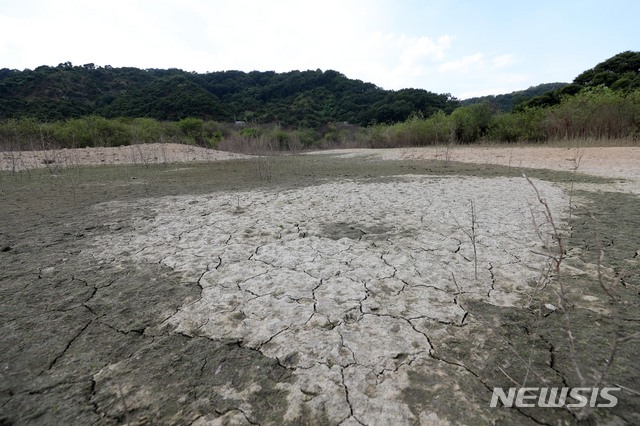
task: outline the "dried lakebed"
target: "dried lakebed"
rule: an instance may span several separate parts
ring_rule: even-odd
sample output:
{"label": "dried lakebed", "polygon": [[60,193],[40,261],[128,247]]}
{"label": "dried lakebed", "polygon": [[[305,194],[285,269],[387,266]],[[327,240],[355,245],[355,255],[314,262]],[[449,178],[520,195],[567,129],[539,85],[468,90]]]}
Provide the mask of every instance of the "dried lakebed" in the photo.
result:
{"label": "dried lakebed", "polygon": [[[144,264],[161,264],[179,272],[183,283],[196,282],[202,289],[199,299],[184,305],[162,323],[185,335],[237,341],[244,347],[254,349],[292,370],[296,381],[278,387],[287,391],[287,409],[283,419],[293,421],[304,412],[326,417],[331,424],[351,418],[367,423],[398,423],[435,415],[432,411],[413,412],[401,395],[411,371],[442,369],[431,355],[434,350],[430,338],[433,322],[453,327],[463,326],[468,315],[463,301],[474,298],[496,306],[516,306],[528,297],[542,267],[541,257],[531,253],[539,245],[528,207],[535,202],[533,190],[524,179],[438,178],[406,177],[385,183],[337,182],[288,191],[253,191],[197,197],[171,197],[139,201],[137,207],[151,217],[133,221],[131,231],[111,233],[95,240],[85,252],[99,262],[115,265],[123,259]],[[473,248],[465,232],[471,227],[469,194],[474,194],[477,223],[478,276],[475,280]],[[559,207],[568,203],[560,189],[538,182],[559,218]],[[125,207],[118,202],[97,206],[108,215]],[[239,407],[250,420],[261,418],[248,402]],[[97,375],[102,379],[118,371],[116,366]],[[217,369],[233,368],[222,363]]]}
{"label": "dried lakebed", "polygon": [[[403,175],[385,179],[335,180],[302,187],[268,188],[142,198],[96,204],[83,210],[83,216],[48,224],[56,231],[35,236],[30,232],[3,254],[8,266],[3,277],[3,294],[14,303],[3,307],[2,421],[9,424],[65,422],[83,424],[143,423],[158,424],[432,424],[539,423],[576,422],[576,414],[562,409],[490,409],[491,388],[513,386],[509,378],[558,386],[575,384],[554,286],[538,287],[548,264],[538,234],[550,231],[532,187],[522,178]],[[571,293],[580,363],[590,373],[600,364],[612,326],[611,307],[593,279],[596,268],[583,243],[570,247],[566,278],[580,282],[581,288]],[[570,234],[569,203],[589,205],[589,193],[569,194],[567,186],[534,179],[562,231]],[[636,344],[618,351],[620,367],[610,374],[627,388],[637,388]],[[604,418],[631,421],[638,405],[632,394],[625,394],[618,411],[598,412]],[[637,330],[637,302],[622,310],[628,334]],[[637,282],[625,277],[629,297],[637,297]],[[620,268],[607,265],[607,275],[626,277]],[[572,218],[587,218],[587,210],[575,209]],[[636,267],[633,253],[619,261]],[[41,251],[27,257],[26,248],[38,245]],[[476,254],[471,241],[473,205]]]}

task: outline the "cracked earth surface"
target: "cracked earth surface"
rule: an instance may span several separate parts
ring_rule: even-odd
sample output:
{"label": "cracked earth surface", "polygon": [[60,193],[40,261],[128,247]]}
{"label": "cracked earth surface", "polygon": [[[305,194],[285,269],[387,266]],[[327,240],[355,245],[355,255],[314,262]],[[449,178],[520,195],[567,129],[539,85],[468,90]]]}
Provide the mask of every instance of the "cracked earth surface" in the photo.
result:
{"label": "cracked earth surface", "polygon": [[[401,392],[409,385],[409,371],[434,371],[445,376],[430,338],[432,322],[452,328],[466,326],[465,301],[478,300],[497,306],[517,306],[531,294],[531,283],[539,276],[542,262],[532,251],[539,245],[528,208],[536,201],[525,179],[436,178],[408,176],[384,183],[337,182],[288,191],[253,191],[197,197],[172,197],[138,201],[136,208],[145,210],[149,218],[133,221],[131,232],[115,232],[96,239],[87,253],[104,263],[117,264],[120,259],[147,264],[160,264],[178,272],[183,282],[198,282],[201,297],[182,306],[162,324],[183,335],[237,341],[292,370],[295,381],[277,385],[288,394],[284,421],[295,421],[304,412],[332,423],[398,424],[439,417],[436,412],[411,408]],[[469,193],[473,195],[477,216],[478,278],[474,274],[473,249],[466,231],[471,225]],[[567,196],[559,189],[546,183],[537,182],[558,218]],[[97,206],[107,214],[121,210],[124,206],[118,202]],[[247,405],[243,412],[257,420],[260,414]],[[101,380],[112,372],[101,371]]]}
{"label": "cracked earth surface", "polygon": [[[197,424],[575,424],[579,414],[565,409],[489,409],[492,387],[510,387],[513,379],[535,385],[576,386],[555,284],[537,285],[544,276],[546,261],[532,219],[548,232],[532,187],[521,177],[472,177],[473,169],[459,169],[468,177],[456,176],[448,166],[444,175],[406,175],[430,164],[412,163],[389,167],[360,158],[336,167],[329,155],[317,165],[307,156],[285,158],[273,167],[274,177],[292,160],[291,179],[311,181],[277,184],[253,181],[245,163],[92,169],[57,174],[0,175],[0,211],[7,212],[0,224],[0,424]],[[637,335],[640,322],[640,223],[637,179],[614,183],[585,179],[573,185],[575,174],[533,180],[547,201],[568,245],[564,276],[570,296],[578,360],[589,379],[606,363],[611,337]],[[638,340],[629,339],[619,350],[607,384],[624,386],[617,409],[596,413],[601,424],[639,424]],[[619,321],[598,283],[593,235],[601,234],[606,257],[602,273],[620,296]],[[470,236],[472,204],[476,213],[476,258]],[[235,178],[247,186],[224,185]]]}

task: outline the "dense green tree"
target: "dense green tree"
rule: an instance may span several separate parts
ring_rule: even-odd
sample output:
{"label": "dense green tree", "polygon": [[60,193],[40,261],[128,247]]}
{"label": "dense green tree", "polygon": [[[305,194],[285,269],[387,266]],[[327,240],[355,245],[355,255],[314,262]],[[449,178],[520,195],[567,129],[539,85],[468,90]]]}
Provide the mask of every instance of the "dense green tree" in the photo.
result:
{"label": "dense green tree", "polygon": [[[420,141],[433,132],[424,130],[418,117],[426,120],[438,113],[451,114],[452,133],[455,139],[466,142],[502,134],[506,139],[531,140],[540,137],[536,132],[513,132],[518,123],[526,123],[529,117],[525,112],[560,106],[568,98],[578,96],[585,90],[601,86],[626,96],[640,90],[640,52],[623,52],[580,74],[572,84],[556,83],[538,86],[510,94],[459,101],[448,94],[438,94],[420,89],[385,90],[373,84],[351,79],[335,70],[313,70],[278,73],[273,71],[259,72],[226,71],[206,73],[185,72],[179,69],[151,69],[100,67],[90,63],[79,66],[64,62],[56,66],[41,66],[31,70],[0,69],[0,119],[32,117],[42,122],[77,119],[90,116],[110,118],[152,118],[157,120],[177,122],[188,118],[220,122],[246,121],[254,125],[274,123],[287,128],[310,128],[320,131],[334,123],[363,126],[412,122],[411,132],[399,128],[398,134],[412,134],[408,139]],[[511,117],[495,115],[497,111],[507,112],[512,108],[521,115]],[[500,125],[490,127],[486,116],[495,116]],[[214,132],[205,131],[205,138],[211,138]],[[441,138],[428,136],[429,141]],[[177,135],[184,136],[176,126]],[[136,137],[146,140],[140,132]]]}
{"label": "dense green tree", "polygon": [[[627,51],[616,55],[609,59],[596,65],[595,67],[582,73],[574,79],[574,83],[584,87],[593,87],[602,85],[612,88],[618,88],[633,89],[640,88],[640,52]],[[627,80],[623,83],[617,83],[622,79]]]}
{"label": "dense green tree", "polygon": [[458,103],[448,95],[441,95],[418,89],[409,89],[396,92],[387,91],[369,83],[351,79],[336,71],[328,70],[291,71],[287,73],[226,71],[201,74],[187,72],[177,69],[150,69],[98,67],[93,64],[78,66],[66,62],[54,67],[42,66],[32,70],[0,70],[0,118],[35,116],[41,120],[55,120],[81,117],[87,115],[99,115],[107,117],[146,117],[174,121],[190,117],[206,120],[228,121],[241,120],[261,123],[278,122],[285,126],[318,128],[330,122],[346,122],[366,126],[374,121],[395,122],[404,120],[415,111],[427,116],[438,110],[452,111]]}
{"label": "dense green tree", "polygon": [[460,101],[460,106],[468,106],[481,103],[487,103],[495,109],[504,112],[510,112],[519,105],[535,97],[548,93],[553,93],[553,91],[564,88],[569,83],[546,83],[530,87],[527,89],[499,95],[493,95],[471,98]]}
{"label": "dense green tree", "polygon": [[455,140],[462,143],[471,143],[480,140],[487,132],[491,124],[492,114],[489,104],[485,103],[458,108],[451,114],[452,124],[452,129]]}
{"label": "dense green tree", "polygon": [[640,52],[627,51],[616,55],[577,76],[571,84],[561,88],[550,91],[519,104],[516,110],[522,110],[533,107],[549,107],[560,104],[565,97],[574,96],[586,89],[601,86],[613,89],[619,91],[629,92],[640,89]]}

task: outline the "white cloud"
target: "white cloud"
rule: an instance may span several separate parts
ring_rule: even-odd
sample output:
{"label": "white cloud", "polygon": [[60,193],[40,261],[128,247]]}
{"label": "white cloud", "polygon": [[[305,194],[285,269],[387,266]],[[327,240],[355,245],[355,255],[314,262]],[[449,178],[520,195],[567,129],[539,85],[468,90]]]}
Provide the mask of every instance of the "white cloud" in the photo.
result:
{"label": "white cloud", "polygon": [[278,72],[312,69],[334,69],[352,78],[360,79],[388,89],[414,87],[439,92],[451,92],[455,95],[484,86],[497,88],[510,86],[497,72],[506,71],[517,72],[515,56],[499,52],[490,55],[481,51],[464,53],[463,38],[441,33],[432,34],[405,27],[393,27],[389,15],[395,4],[386,0],[326,0],[322,3],[299,0],[274,0],[269,2],[253,0],[217,1],[195,0],[59,0],[55,2],[44,0],[9,0],[0,13],[0,67],[29,68],[69,61],[77,65],[91,62],[97,65],[128,66],[143,68],[181,68],[188,71],[206,72],[223,70],[262,71],[273,70]]}
{"label": "white cloud", "polygon": [[462,73],[468,73],[484,66],[484,61],[485,55],[482,53],[475,53],[475,54],[464,57],[460,59],[446,62],[440,65],[438,69],[441,73],[447,73],[451,72]]}
{"label": "white cloud", "polygon": [[[524,89],[531,85],[530,83],[532,76],[524,73],[496,73],[489,70],[486,75],[480,74],[474,79],[468,82],[468,87],[473,87],[474,89],[463,89],[457,96],[461,99],[465,99],[474,97],[503,94]],[[478,89],[478,87],[482,87],[483,82],[492,82],[484,88]]]}
{"label": "white cloud", "polygon": [[514,59],[513,55],[508,54],[504,54],[504,55],[497,56],[492,59],[492,64],[494,68],[503,68],[513,64],[515,61],[515,57]]}
{"label": "white cloud", "polygon": [[85,2],[77,0],[61,0],[55,3],[38,0],[23,0],[33,9],[31,17],[0,16],[0,49],[15,68],[34,68],[40,65],[56,65],[67,60],[77,64],[93,62],[98,65],[129,66],[144,68],[165,68],[174,67],[201,72],[235,69],[244,71],[259,70],[286,71],[312,69],[335,69],[350,77],[372,82],[385,88],[422,87],[426,76],[432,72],[434,64],[443,60],[454,39],[450,35],[430,36],[397,33],[386,29],[384,8],[371,1],[326,0],[322,4],[295,0],[214,2],[199,0],[144,0],[132,1],[120,0]]}
{"label": "white cloud", "polygon": [[370,36],[369,48],[373,54],[367,55],[360,64],[352,69],[353,74],[359,74],[358,78],[373,82],[387,89],[398,89],[410,87],[423,87],[426,80],[433,72],[435,65],[443,58],[450,47],[454,38],[448,35],[441,36],[436,39],[423,36],[408,36],[404,34],[378,34]]}
{"label": "white cloud", "polygon": [[399,45],[404,48],[400,57],[403,63],[416,63],[425,60],[442,60],[445,54],[445,50],[449,48],[454,38],[448,35],[441,36],[436,40],[425,36],[419,37],[408,37],[403,35],[399,37]]}

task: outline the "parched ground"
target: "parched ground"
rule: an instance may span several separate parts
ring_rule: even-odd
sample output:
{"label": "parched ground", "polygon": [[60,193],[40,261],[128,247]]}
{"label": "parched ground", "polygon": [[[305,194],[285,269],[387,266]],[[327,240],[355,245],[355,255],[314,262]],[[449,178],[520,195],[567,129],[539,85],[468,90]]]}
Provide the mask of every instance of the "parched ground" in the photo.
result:
{"label": "parched ground", "polygon": [[[1,293],[0,424],[510,424],[572,424],[583,417],[609,424],[638,423],[640,408],[637,358],[640,309],[639,148],[587,148],[576,150],[537,148],[456,148],[449,153],[452,163],[428,161],[432,157],[442,158],[443,149],[424,149],[336,151],[322,154],[212,162],[175,165],[169,161],[120,160],[130,165],[96,168],[52,167],[63,163],[32,159],[44,169],[2,174]],[[517,386],[612,386],[620,388],[618,407],[588,411],[562,408],[490,408],[492,388]],[[559,279],[548,261],[557,245],[549,235],[551,226],[535,191],[541,194],[560,232],[566,253]],[[68,154],[68,158],[102,158],[98,152]],[[566,335],[566,312],[573,338],[573,354]],[[558,278],[565,286],[567,306],[562,303]],[[3,157],[25,161],[29,153]],[[171,146],[176,159],[184,147]],[[615,346],[615,363],[606,368]],[[521,174],[530,175],[535,189]],[[600,247],[606,255],[598,261]]]}
{"label": "parched ground", "polygon": [[[345,149],[314,152],[314,154],[334,155],[342,157],[363,156],[375,156],[385,160],[444,160],[448,157],[450,161],[485,164],[496,164],[519,168],[550,169],[564,171],[578,171],[596,176],[640,179],[640,147],[582,147],[566,148],[535,146],[494,147],[476,146],[461,146],[455,145],[449,151],[444,147],[403,148],[393,149]],[[0,153],[0,170],[19,170],[60,166],[137,164],[152,164],[209,161],[249,158],[246,155],[202,148],[193,145],[172,144],[146,144],[112,148],[90,148],[37,151],[7,152]]]}
{"label": "parched ground", "polygon": [[246,158],[245,155],[209,149],[190,145],[169,143],[165,144],[140,144],[118,147],[88,148],[23,151],[10,151],[0,152],[0,170],[13,171],[21,171],[41,168],[56,169],[60,167],[75,167],[89,165],[141,165],[145,166],[161,164],[227,160],[233,159]]}
{"label": "parched ground", "polygon": [[343,156],[374,155],[386,160],[444,160],[448,157],[450,161],[469,163],[502,165],[518,169],[524,168],[543,169],[549,169],[561,171],[574,171],[602,177],[619,178],[634,180],[640,180],[640,147],[561,147],[527,146],[517,145],[513,147],[505,146],[461,146],[455,145],[448,150],[444,147],[401,148],[397,149],[356,149],[325,151],[322,152]]}

